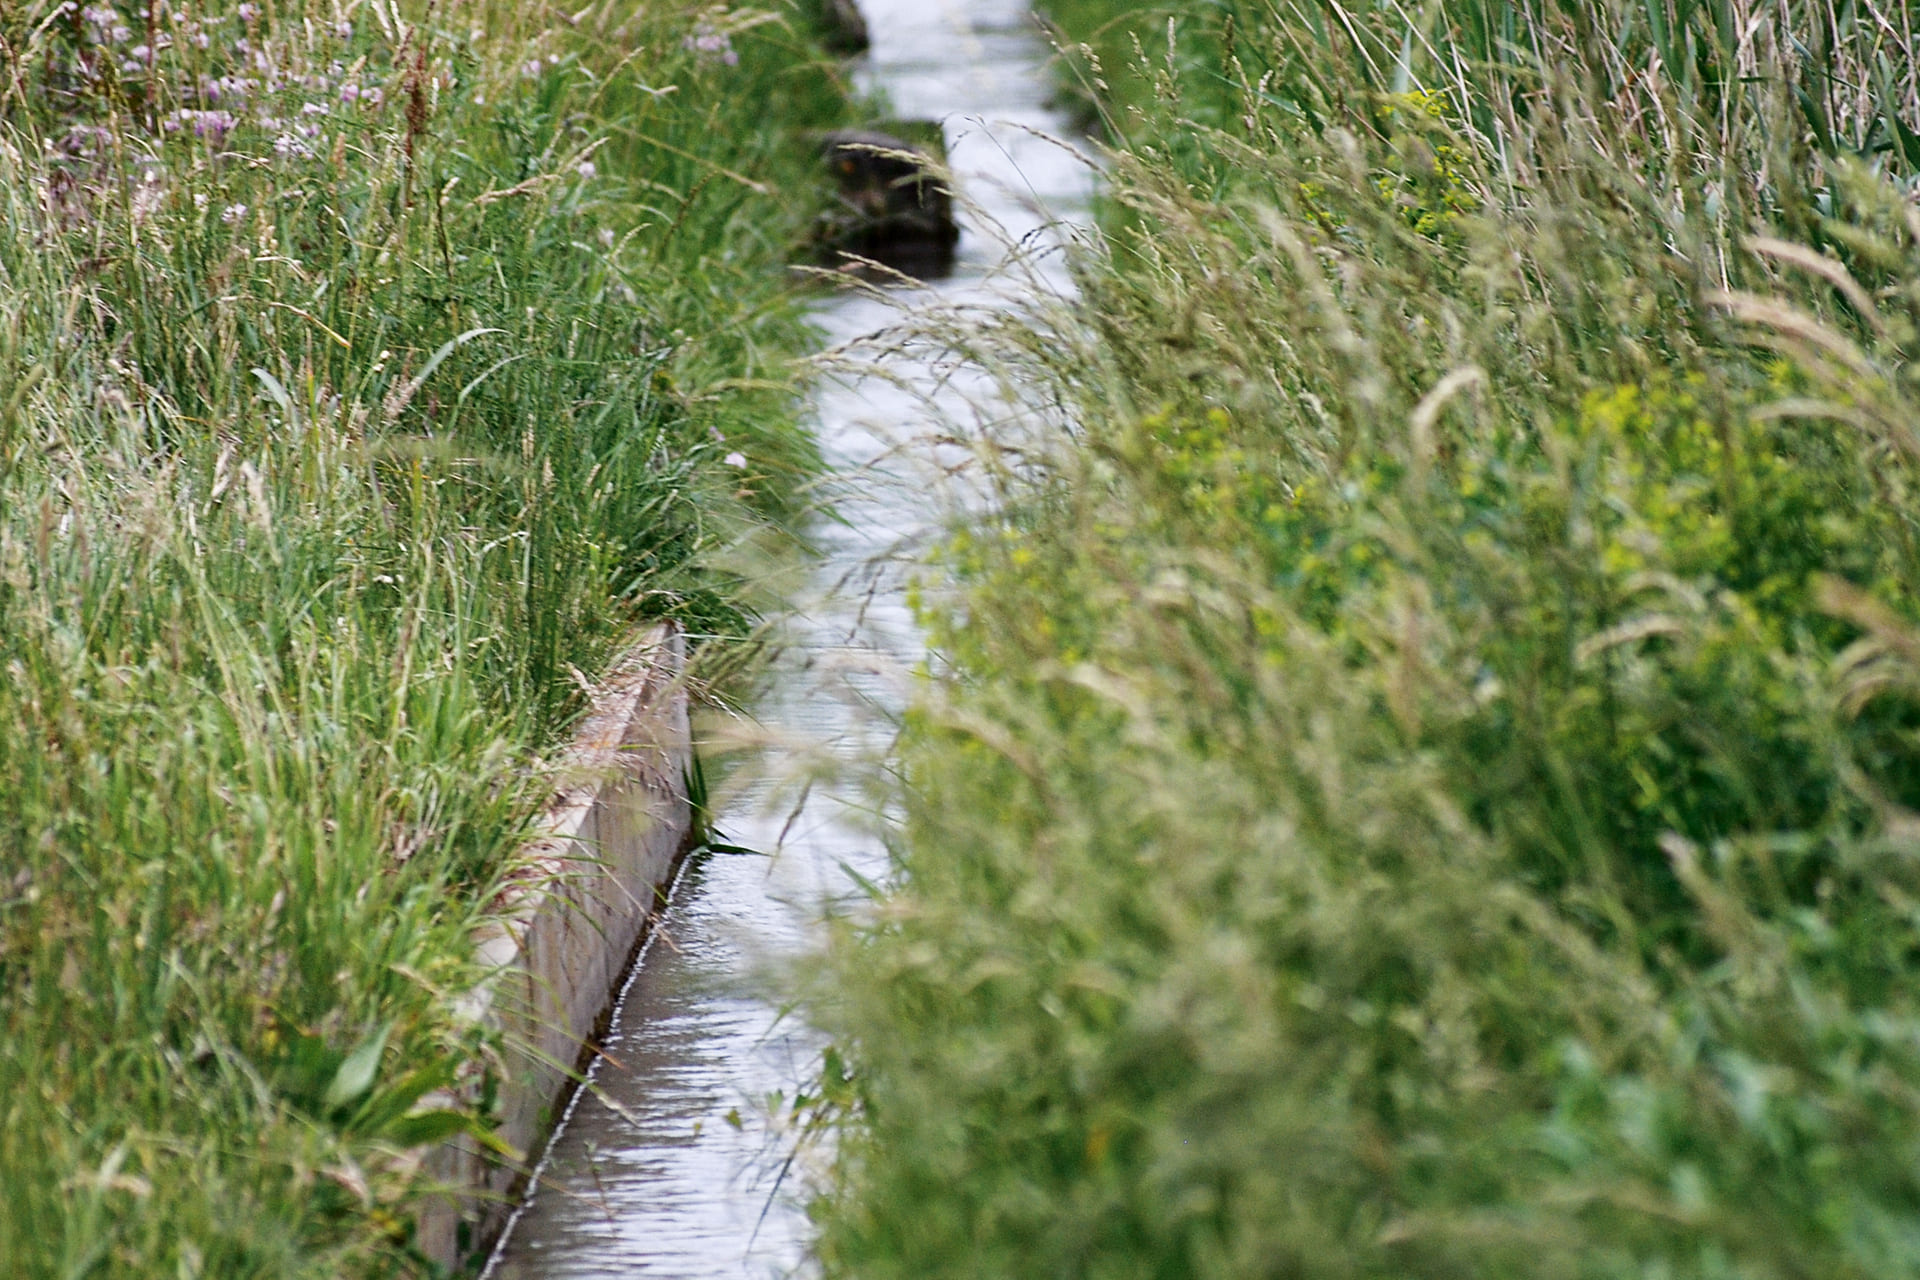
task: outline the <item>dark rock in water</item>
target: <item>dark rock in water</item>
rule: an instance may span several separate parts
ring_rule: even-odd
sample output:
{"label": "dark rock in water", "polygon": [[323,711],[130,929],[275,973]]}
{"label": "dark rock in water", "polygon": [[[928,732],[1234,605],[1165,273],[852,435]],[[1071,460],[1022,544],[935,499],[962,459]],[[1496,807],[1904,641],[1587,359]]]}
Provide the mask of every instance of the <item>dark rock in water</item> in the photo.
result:
{"label": "dark rock in water", "polygon": [[869,32],[863,16],[853,0],[818,0],[824,42],[830,51],[846,55],[865,53],[870,47]]}
{"label": "dark rock in water", "polygon": [[861,130],[831,132],[823,140],[823,157],[839,186],[842,199],[851,211],[870,221],[893,221],[903,228],[915,227],[932,237],[956,238],[950,195],[937,172],[940,161],[925,148],[889,133]]}
{"label": "dark rock in water", "polygon": [[894,135],[875,131],[853,130],[832,133],[823,138],[823,157],[838,186],[842,205],[825,217],[815,240],[830,255],[852,254],[883,262],[918,275],[943,273],[950,265],[958,235],[950,192],[937,172],[940,160],[925,149]]}

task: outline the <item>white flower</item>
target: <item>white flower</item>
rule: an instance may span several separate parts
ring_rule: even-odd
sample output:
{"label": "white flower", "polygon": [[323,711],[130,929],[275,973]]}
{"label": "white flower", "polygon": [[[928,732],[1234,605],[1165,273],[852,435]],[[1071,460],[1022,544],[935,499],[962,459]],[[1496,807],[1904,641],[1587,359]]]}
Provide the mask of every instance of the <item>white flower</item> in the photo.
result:
{"label": "white flower", "polygon": [[132,199],[132,213],[136,221],[144,221],[152,216],[162,205],[165,193],[161,174],[150,170],[142,175],[140,182],[135,188]]}
{"label": "white flower", "polygon": [[727,454],[723,460],[726,465],[739,469],[744,469],[747,465],[747,460],[743,453],[736,451]]}
{"label": "white flower", "polygon": [[221,215],[222,221],[230,225],[239,222],[248,213],[248,206],[243,203],[235,203],[227,205]]}

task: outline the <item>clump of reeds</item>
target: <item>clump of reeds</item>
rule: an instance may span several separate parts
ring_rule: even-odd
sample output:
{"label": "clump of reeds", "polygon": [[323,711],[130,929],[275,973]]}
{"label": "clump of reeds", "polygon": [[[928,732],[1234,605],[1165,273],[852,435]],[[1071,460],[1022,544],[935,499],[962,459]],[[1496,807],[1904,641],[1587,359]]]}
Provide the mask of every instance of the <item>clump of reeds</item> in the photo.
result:
{"label": "clump of reeds", "polygon": [[[1902,13],[1739,12],[1578,5],[1543,11],[1446,4],[1420,11],[1177,5],[1134,64],[1103,57],[1103,80],[1138,74],[1116,121],[1105,247],[1081,261],[1082,300],[1018,325],[955,333],[1056,420],[1051,450],[1023,435],[994,513],[959,526],[924,597],[940,658],[904,741],[897,883],[835,946],[813,1009],[840,1037],[822,1097],[844,1126],[837,1175],[817,1204],[828,1274],[878,1276],[1876,1276],[1913,1274],[1920,1053],[1912,1042],[1920,562],[1914,539],[1920,238],[1899,131],[1914,120],[1908,59],[1889,58],[1883,94],[1839,93],[1905,40]],[[1809,112],[1809,84],[1853,105]]]}

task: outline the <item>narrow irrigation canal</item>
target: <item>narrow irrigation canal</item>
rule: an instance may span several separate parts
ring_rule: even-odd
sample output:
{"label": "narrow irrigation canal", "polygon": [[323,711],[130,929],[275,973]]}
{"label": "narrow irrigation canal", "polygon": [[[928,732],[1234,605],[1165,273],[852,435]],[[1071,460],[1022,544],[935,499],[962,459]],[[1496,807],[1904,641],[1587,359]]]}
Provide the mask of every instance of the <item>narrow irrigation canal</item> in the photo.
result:
{"label": "narrow irrigation canal", "polygon": [[[790,1096],[819,1049],[817,1038],[761,995],[766,968],[806,948],[824,901],[849,893],[848,869],[878,875],[885,860],[856,800],[815,786],[802,808],[770,803],[771,781],[732,799],[717,823],[729,838],[773,857],[718,856],[687,868],[666,921],[624,991],[591,1089],[582,1091],[489,1272],[497,1280],[630,1276],[691,1277],[787,1275],[804,1269],[809,1230],[793,1178],[780,1177],[787,1142],[769,1121],[764,1099],[779,1090]],[[944,505],[928,488],[940,460],[923,441],[936,423],[995,412],[987,382],[897,355],[871,373],[823,381],[817,396],[818,429],[828,462],[843,485],[834,502],[844,521],[821,532],[825,554],[802,593],[770,694],[755,711],[770,741],[860,758],[872,749],[885,712],[898,707],[921,644],[904,603],[904,564]],[[1044,135],[1066,136],[1066,123],[1047,106],[1046,48],[1021,0],[860,0],[873,38],[865,73],[900,118],[942,119],[955,180],[971,206],[952,275],[929,286],[881,298],[849,292],[822,306],[818,319],[836,345],[888,330],[908,307],[1008,305],[1012,290],[1065,287],[1057,266],[1004,275],[996,270],[1013,243],[1031,250],[1054,220],[1084,209],[1089,180],[1085,166]]]}

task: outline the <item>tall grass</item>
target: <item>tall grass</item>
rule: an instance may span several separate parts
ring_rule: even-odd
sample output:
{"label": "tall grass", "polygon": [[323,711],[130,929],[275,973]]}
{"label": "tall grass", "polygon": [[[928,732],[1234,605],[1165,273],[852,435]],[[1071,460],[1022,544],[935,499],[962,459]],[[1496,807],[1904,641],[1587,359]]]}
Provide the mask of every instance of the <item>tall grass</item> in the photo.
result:
{"label": "tall grass", "polygon": [[[1920,1072],[1914,991],[1920,550],[1914,542],[1920,238],[1903,151],[1833,147],[1798,104],[1811,64],[1842,85],[1879,38],[1905,40],[1900,10],[1851,9],[1856,45],[1811,59],[1833,16],[1779,6],[1735,15],[1735,41],[1708,42],[1703,17],[1591,4],[1504,12],[1498,49],[1473,44],[1488,8],[1446,2],[1419,12],[1183,5],[1133,65],[1102,57],[1101,78],[1137,86],[1117,122],[1104,245],[1080,261],[1081,301],[986,330],[957,320],[947,335],[1026,393],[1051,437],[980,440],[1003,495],[992,515],[957,526],[923,600],[938,656],[902,746],[904,830],[888,894],[835,941],[811,1007],[839,1039],[819,1096],[843,1129],[836,1170],[816,1206],[830,1276],[1886,1277],[1920,1273]],[[1864,138],[1874,112],[1916,119],[1891,57],[1892,93],[1825,117]],[[1695,72],[1649,73],[1684,27]]]}
{"label": "tall grass", "polygon": [[1444,98],[1502,158],[1517,159],[1502,140],[1521,139],[1558,73],[1575,73],[1590,92],[1584,106],[1610,122],[1615,143],[1640,151],[1644,162],[1662,150],[1700,165],[1705,177],[1732,158],[1747,164],[1772,149],[1869,160],[1910,180],[1920,169],[1920,71],[1916,71],[1914,15],[1908,6],[1721,0],[1618,0],[1556,5],[1507,0],[1420,7],[1395,2],[1355,8],[1333,0],[1121,6],[1102,0],[1050,0],[1039,7],[1061,38],[1064,83],[1116,134],[1125,135],[1134,117],[1151,118],[1157,93],[1178,92],[1182,112],[1224,124],[1255,73],[1260,95],[1320,122],[1361,95],[1399,94],[1417,86]]}
{"label": "tall grass", "polygon": [[426,1275],[409,1226],[423,1145],[461,1129],[484,1135],[496,1049],[459,1012],[477,973],[467,943],[543,796],[540,756],[565,734],[586,684],[649,618],[676,617],[698,636],[740,636],[758,602],[727,561],[728,548],[791,516],[816,458],[794,421],[787,361],[808,335],[779,266],[816,204],[804,129],[841,122],[842,88],[789,13],[611,2],[567,14],[539,5],[55,4],[34,0],[0,11],[0,946],[0,1270],[13,1277]]}

